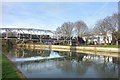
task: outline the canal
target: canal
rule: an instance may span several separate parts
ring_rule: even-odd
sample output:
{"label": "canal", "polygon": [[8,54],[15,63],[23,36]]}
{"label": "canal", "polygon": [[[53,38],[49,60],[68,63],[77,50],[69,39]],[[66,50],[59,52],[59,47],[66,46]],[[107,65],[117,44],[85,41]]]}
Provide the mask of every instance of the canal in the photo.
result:
{"label": "canal", "polygon": [[103,56],[93,54],[79,53],[74,52],[70,51],[71,52],[59,51],[42,50],[28,49],[18,48],[6,49],[4,46],[2,50],[2,51],[4,55],[6,55],[12,62],[22,73],[23,74],[28,78],[118,78],[118,71],[119,67],[118,63],[118,59],[117,57]]}

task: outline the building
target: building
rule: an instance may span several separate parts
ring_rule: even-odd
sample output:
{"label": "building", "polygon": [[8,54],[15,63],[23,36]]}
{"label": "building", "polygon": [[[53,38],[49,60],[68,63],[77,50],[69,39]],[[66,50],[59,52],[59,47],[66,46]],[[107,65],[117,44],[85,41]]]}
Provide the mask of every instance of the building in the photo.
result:
{"label": "building", "polygon": [[[108,32],[110,33],[107,33],[107,37],[101,34],[97,35],[97,34],[92,35],[88,37],[89,36],[84,36],[82,37],[84,41],[88,42],[92,42],[92,43],[96,42],[100,44],[102,44],[107,43],[108,45],[108,43],[111,44],[113,40],[113,36],[112,33]],[[105,41],[105,42],[104,43],[104,41]]]}

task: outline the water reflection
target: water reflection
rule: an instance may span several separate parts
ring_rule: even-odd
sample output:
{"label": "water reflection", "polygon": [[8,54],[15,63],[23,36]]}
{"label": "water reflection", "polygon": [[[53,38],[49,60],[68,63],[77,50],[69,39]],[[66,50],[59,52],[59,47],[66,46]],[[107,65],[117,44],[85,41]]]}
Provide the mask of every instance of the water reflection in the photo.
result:
{"label": "water reflection", "polygon": [[[16,58],[11,59],[12,61],[34,61],[34,60],[41,60],[42,59],[60,58],[65,56],[60,56],[57,52],[53,52],[53,51],[46,51],[46,50],[45,51],[38,51],[38,52],[36,52],[33,49],[32,54],[31,53],[27,53],[28,50],[24,50],[22,49],[22,53],[21,50],[20,51],[18,49],[16,50]],[[36,53],[35,55],[34,53]],[[21,52],[21,53],[20,52]],[[20,53],[20,54],[19,53]],[[33,54],[34,54],[34,55]]]}
{"label": "water reflection", "polygon": [[[83,61],[77,62],[77,60],[75,59],[70,60],[70,57],[69,59],[65,58],[61,60],[60,57],[59,59],[53,60],[46,60],[40,61],[24,62],[18,63],[18,62],[14,64],[19,68],[17,69],[20,69],[27,77],[31,77],[31,76],[35,78],[35,77],[39,78],[40,77],[44,78],[42,77],[56,77],[56,76],[49,74],[53,72],[53,71],[57,72],[58,75],[63,75],[61,76],[57,76],[60,77],[83,77],[81,78],[86,77],[115,77],[113,78],[117,77],[117,73],[118,67],[116,64],[102,63],[104,64],[100,63],[94,63],[87,60],[88,61]],[[44,74],[43,76],[39,76],[43,74]],[[36,76],[33,76],[34,75]],[[72,76],[69,76],[70,75]]]}
{"label": "water reflection", "polygon": [[63,78],[92,78],[90,77],[95,78],[116,78],[118,74],[118,58],[105,56],[94,55],[82,53],[69,52],[57,51],[41,50],[35,50],[21,49],[12,50],[15,52],[10,53],[12,52],[7,53],[6,51],[5,55],[6,55],[10,58],[19,70],[28,78]]}

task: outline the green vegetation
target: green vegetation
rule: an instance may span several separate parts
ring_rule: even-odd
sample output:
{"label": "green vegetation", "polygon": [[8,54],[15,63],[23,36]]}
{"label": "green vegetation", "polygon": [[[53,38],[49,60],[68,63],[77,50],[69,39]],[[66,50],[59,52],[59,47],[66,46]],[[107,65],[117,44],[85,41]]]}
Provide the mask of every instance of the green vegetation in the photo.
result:
{"label": "green vegetation", "polygon": [[2,79],[2,64],[1,66],[2,62],[2,55],[0,51],[0,80]]}
{"label": "green vegetation", "polygon": [[8,62],[4,56],[2,56],[2,77],[3,79],[8,78],[19,78],[19,77],[16,73],[16,72]]}
{"label": "green vegetation", "polygon": [[106,45],[97,45],[97,47],[107,47],[116,48],[120,47],[120,45],[110,45],[104,46]]}
{"label": "green vegetation", "polygon": [[108,46],[102,45],[95,45],[97,46],[93,45],[81,45],[84,47],[105,47],[118,48],[119,47],[120,49],[120,45],[106,45]]}

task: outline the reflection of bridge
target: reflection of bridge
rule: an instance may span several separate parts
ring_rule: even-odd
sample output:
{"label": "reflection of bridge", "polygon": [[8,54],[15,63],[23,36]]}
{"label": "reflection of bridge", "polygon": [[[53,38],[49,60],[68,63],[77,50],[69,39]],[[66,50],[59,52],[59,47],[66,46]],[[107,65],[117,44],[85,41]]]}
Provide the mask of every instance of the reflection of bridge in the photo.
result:
{"label": "reflection of bridge", "polygon": [[[22,52],[17,52],[17,49],[16,51],[16,58],[22,58],[20,57],[25,58],[31,59],[31,57],[37,56],[41,56],[38,58],[43,57],[42,59],[45,60],[45,59],[49,59],[54,58],[55,59],[60,57],[62,60],[62,56],[64,56],[65,59],[69,60],[73,59],[77,59],[78,61],[82,61],[80,60],[85,61],[90,61],[95,62],[93,61],[101,63],[107,63],[105,62],[110,63],[118,62],[118,58],[109,56],[103,56],[105,55],[100,56],[102,55],[88,54],[73,52],[69,51],[71,52],[58,51],[56,52],[50,51],[46,52],[46,50],[42,51],[44,50],[38,50],[33,53],[38,53],[39,55],[36,54],[31,56],[30,55],[32,52],[30,49],[29,52],[23,50]],[[42,54],[46,54],[44,55],[48,54],[50,55],[45,56]],[[41,51],[45,53],[40,53]],[[32,59],[32,61],[36,61],[34,60]],[[27,55],[24,54],[25,52],[26,54]],[[22,56],[19,55],[20,53],[21,55]],[[39,60],[41,60],[40,58]]]}
{"label": "reflection of bridge", "polygon": [[[2,35],[1,38],[6,39],[19,39],[23,38],[27,39],[32,39],[32,35],[36,36],[38,38],[36,39],[41,39],[41,36],[37,36],[40,35],[51,35],[55,34],[55,31],[47,30],[40,29],[28,28],[0,28],[2,34],[3,31],[5,34],[4,38]],[[14,34],[17,36],[9,36],[9,32],[13,32],[17,34]],[[24,35],[27,33],[29,35]],[[21,33],[23,35],[21,38]],[[25,37],[23,37],[23,36],[24,36]]]}
{"label": "reflection of bridge", "polygon": [[[50,55],[48,56],[43,57],[42,55],[40,56],[41,55],[37,56],[34,56],[25,58],[24,55],[25,57],[25,51],[23,49],[21,57],[23,58],[18,58],[20,57],[19,54],[18,49],[16,52],[16,59],[14,60],[13,58],[13,61],[30,61],[41,60],[48,59],[61,58],[65,56],[60,56],[58,53],[54,52],[51,51]],[[26,55],[29,55],[29,53],[26,53]]]}

